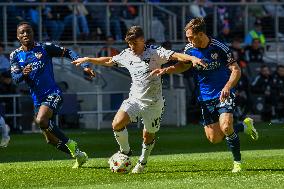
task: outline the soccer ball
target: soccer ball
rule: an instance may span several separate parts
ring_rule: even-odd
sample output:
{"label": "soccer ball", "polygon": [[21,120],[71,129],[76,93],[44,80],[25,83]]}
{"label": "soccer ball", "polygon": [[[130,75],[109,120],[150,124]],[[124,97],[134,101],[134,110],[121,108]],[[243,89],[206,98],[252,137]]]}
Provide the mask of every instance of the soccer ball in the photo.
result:
{"label": "soccer ball", "polygon": [[126,155],[119,152],[118,152],[114,154],[108,161],[110,168],[110,169],[112,172],[121,173],[128,173],[130,170],[132,166],[132,164],[130,159],[131,158]]}

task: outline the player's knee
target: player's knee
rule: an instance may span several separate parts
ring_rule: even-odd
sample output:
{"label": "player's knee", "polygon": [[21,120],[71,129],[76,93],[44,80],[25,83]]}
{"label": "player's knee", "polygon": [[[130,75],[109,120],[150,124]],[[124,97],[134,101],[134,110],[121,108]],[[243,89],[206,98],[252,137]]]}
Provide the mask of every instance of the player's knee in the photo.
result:
{"label": "player's knee", "polygon": [[214,136],[207,136],[207,138],[212,144],[216,144],[221,142],[222,140],[223,142],[223,138],[222,137]]}
{"label": "player's knee", "polygon": [[221,128],[223,129],[221,129],[224,134],[227,135],[231,134],[233,131],[233,129],[228,125],[226,125]]}
{"label": "player's knee", "polygon": [[125,126],[122,121],[114,120],[113,119],[112,126],[113,130],[116,131],[122,130],[126,127]]}
{"label": "player's knee", "polygon": [[143,141],[145,144],[149,144],[153,142],[155,138],[155,133],[150,133],[146,132],[143,136]]}
{"label": "player's knee", "polygon": [[48,120],[42,117],[36,117],[35,121],[36,125],[37,125],[42,129],[47,129],[48,127]]}

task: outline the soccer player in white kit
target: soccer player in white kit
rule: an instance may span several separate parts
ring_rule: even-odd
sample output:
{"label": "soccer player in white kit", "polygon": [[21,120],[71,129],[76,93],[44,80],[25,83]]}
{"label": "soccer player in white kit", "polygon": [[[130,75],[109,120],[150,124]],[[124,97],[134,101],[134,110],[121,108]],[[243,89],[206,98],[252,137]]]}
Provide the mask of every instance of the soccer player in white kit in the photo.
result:
{"label": "soccer player in white kit", "polygon": [[88,58],[90,57],[79,58],[71,63],[79,65],[85,62],[89,62],[97,65],[125,67],[130,73],[132,79],[132,83],[128,99],[124,100],[120,108],[113,119],[112,126],[116,140],[120,147],[120,153],[130,156],[132,152],[129,145],[128,138],[128,132],[126,127],[130,122],[134,122],[141,117],[144,125],[143,134],[142,153],[137,164],[132,171],[132,173],[142,173],[145,167],[148,158],[155,144],[155,133],[159,130],[161,118],[164,107],[164,99],[162,95],[162,88],[161,77],[154,76],[150,76],[151,71],[158,68],[161,68],[161,65],[166,63],[170,60],[192,63],[194,67],[196,65],[206,66],[202,61],[202,60],[195,57],[175,52],[171,50],[167,50],[159,46],[145,45],[144,33],[141,27],[137,26],[132,26],[127,32],[125,40],[128,44],[129,48],[125,49],[118,55],[111,57]]}

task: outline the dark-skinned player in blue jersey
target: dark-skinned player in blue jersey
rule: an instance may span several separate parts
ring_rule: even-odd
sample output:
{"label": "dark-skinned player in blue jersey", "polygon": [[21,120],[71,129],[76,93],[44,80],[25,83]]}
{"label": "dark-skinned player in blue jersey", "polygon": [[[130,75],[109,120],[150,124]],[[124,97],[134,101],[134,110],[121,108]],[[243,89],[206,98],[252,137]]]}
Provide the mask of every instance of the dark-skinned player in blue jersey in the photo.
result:
{"label": "dark-skinned player in blue jersey", "polygon": [[211,143],[219,143],[225,139],[229,148],[233,155],[234,162],[232,172],[240,172],[242,169],[241,164],[240,141],[238,136],[238,132],[244,132],[251,136],[253,140],[258,140],[258,134],[253,125],[253,121],[251,118],[247,118],[241,123],[233,126],[234,94],[234,88],[238,81],[241,75],[241,71],[237,63],[233,58],[230,50],[227,46],[215,39],[210,37],[206,33],[205,23],[203,18],[194,18],[185,27],[186,36],[189,43],[186,45],[184,53],[193,56],[195,56],[203,60],[208,66],[205,68],[198,66],[192,67],[192,64],[178,63],[169,67],[152,71],[151,75],[157,75],[159,76],[163,74],[181,73],[189,69],[195,81],[197,87],[196,91],[198,99],[202,112],[202,120],[206,136]]}
{"label": "dark-skinned player in blue jersey", "polygon": [[[35,122],[41,129],[46,139],[47,143],[52,145],[58,149],[72,156],[76,161],[73,168],[79,168],[86,162],[88,157],[86,153],[79,150],[76,142],[66,137],[56,124],[55,120],[55,116],[61,108],[63,102],[61,89],[57,85],[54,79],[52,57],[65,57],[73,61],[79,58],[78,54],[71,50],[51,43],[38,43],[34,41],[34,33],[31,25],[27,22],[23,22],[17,25],[17,38],[22,46],[10,54],[11,72],[13,80],[17,83],[24,81],[28,84],[35,108]],[[84,72],[89,75],[92,79],[95,75],[94,71],[90,68],[88,63],[82,65]]]}

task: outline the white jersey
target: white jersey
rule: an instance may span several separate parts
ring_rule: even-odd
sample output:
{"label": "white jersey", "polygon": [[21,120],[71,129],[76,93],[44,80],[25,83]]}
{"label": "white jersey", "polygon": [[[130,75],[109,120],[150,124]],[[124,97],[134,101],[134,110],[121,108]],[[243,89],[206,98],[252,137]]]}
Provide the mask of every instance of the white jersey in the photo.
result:
{"label": "white jersey", "polygon": [[161,65],[167,63],[170,57],[174,52],[170,50],[167,50],[161,47],[153,46],[145,46],[145,49],[142,55],[138,56],[133,53],[130,48],[123,50],[120,54],[113,57],[112,61],[118,65],[116,66],[124,67],[129,70],[132,80],[129,97],[131,99],[137,100],[143,106],[153,105],[162,100],[162,88],[161,77],[154,76],[150,76],[151,71],[158,68],[161,68]]}

